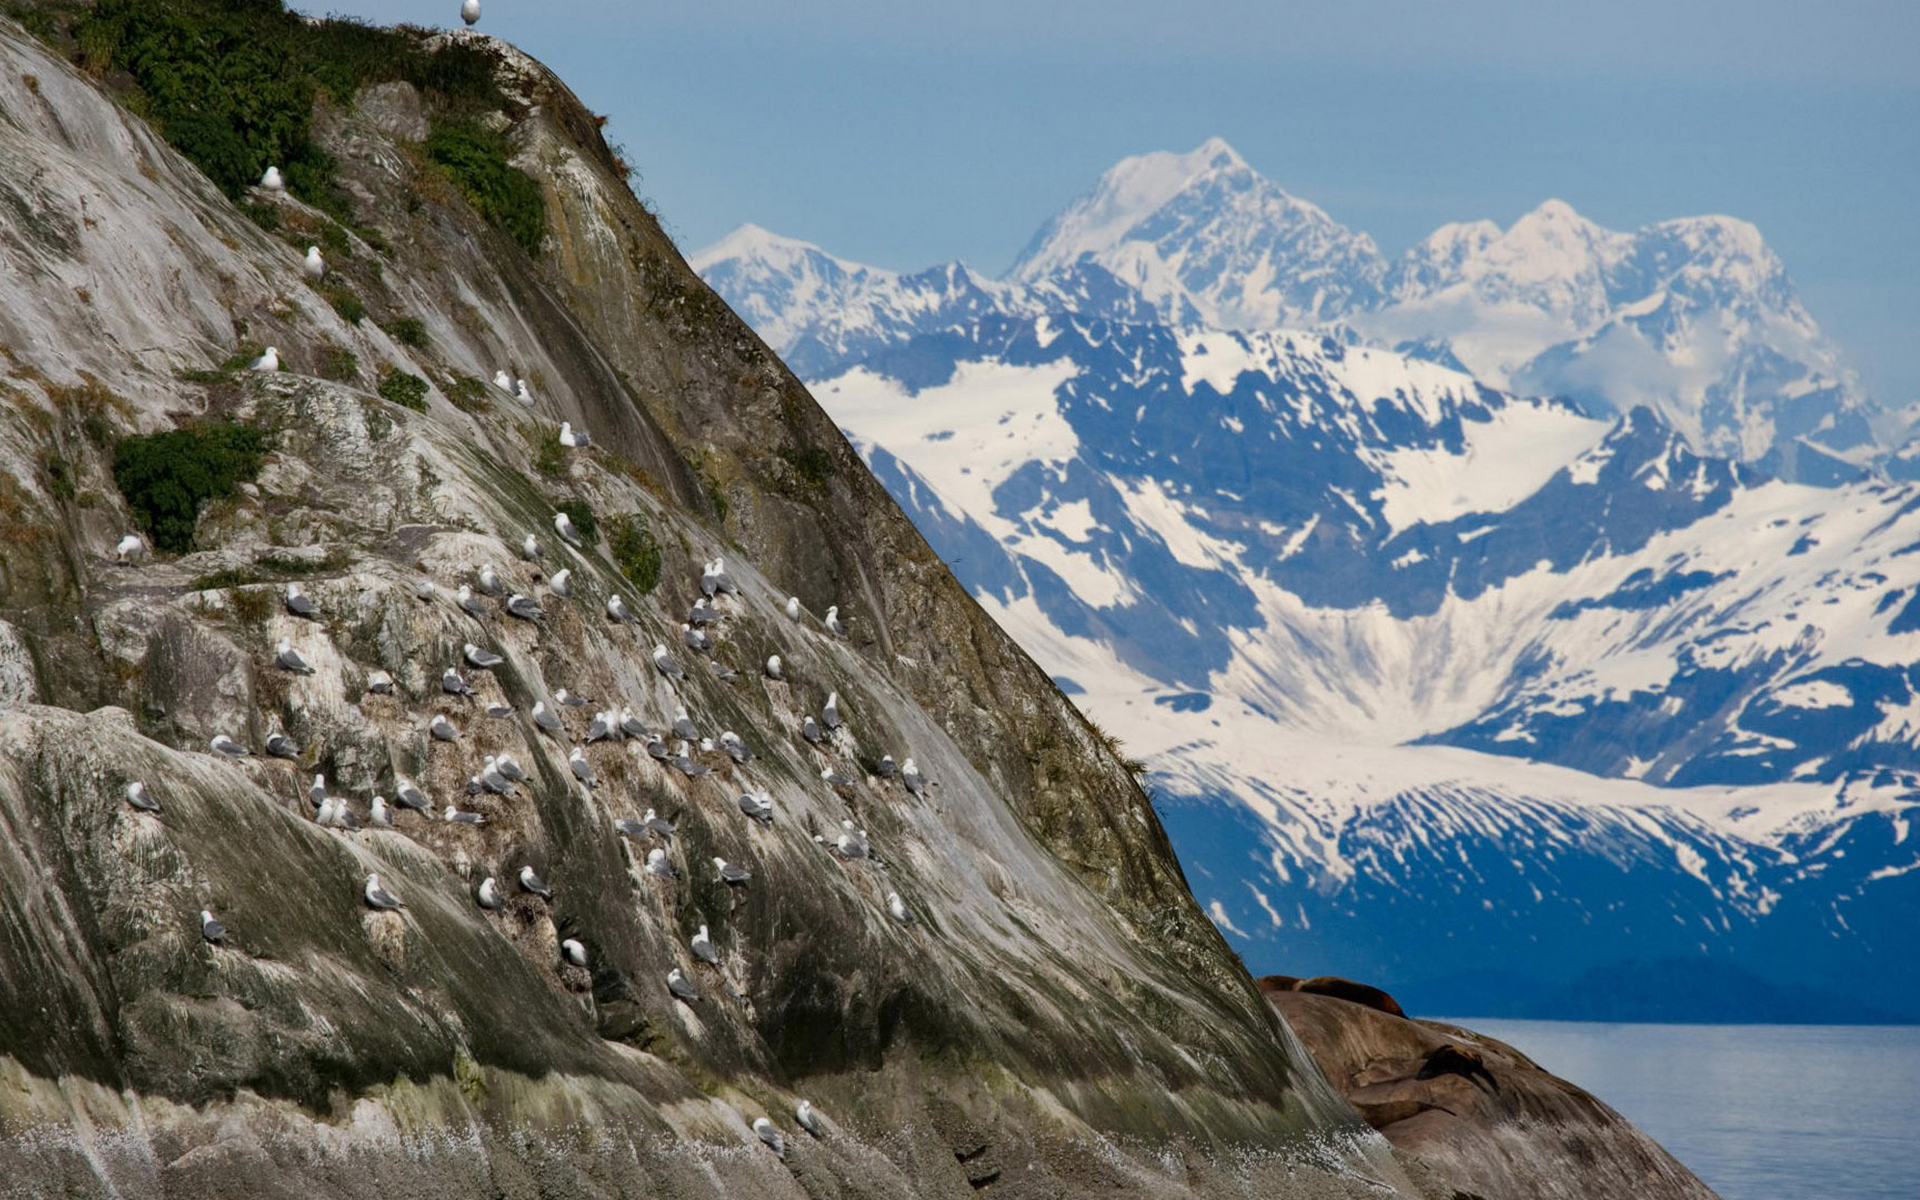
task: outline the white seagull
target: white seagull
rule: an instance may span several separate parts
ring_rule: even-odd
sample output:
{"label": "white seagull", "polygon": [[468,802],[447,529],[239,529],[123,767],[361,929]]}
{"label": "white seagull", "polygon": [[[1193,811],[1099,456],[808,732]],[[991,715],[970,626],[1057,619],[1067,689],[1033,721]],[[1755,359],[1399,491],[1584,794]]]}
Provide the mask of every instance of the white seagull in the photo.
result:
{"label": "white seagull", "polygon": [[366,686],[368,692],[376,694],[391,694],[394,689],[394,682],[392,676],[384,670],[377,669],[369,674]]}
{"label": "white seagull", "polygon": [[778,681],[784,679],[784,669],[781,655],[775,654],[767,659],[765,665],[765,673],[768,678]]}
{"label": "white seagull", "polygon": [[397,780],[396,802],[400,807],[425,812],[430,809],[430,801],[415,783],[409,779],[402,777]]}
{"label": "white seagull", "polygon": [[670,970],[666,979],[667,988],[674,998],[690,1004],[699,1000],[700,996],[698,991],[679,968],[675,967]]}
{"label": "white seagull", "polygon": [[209,944],[220,944],[227,935],[227,928],[212,915],[210,911],[203,909],[200,914],[202,936]]}
{"label": "white seagull", "polygon": [[786,615],[792,619],[798,620],[801,615],[801,605],[797,596],[790,596],[785,606]]}
{"label": "white seagull", "polygon": [[669,860],[664,849],[656,847],[648,852],[645,869],[648,873],[665,878],[676,878],[678,873]]}
{"label": "white seagull", "polygon": [[488,876],[482,881],[477,890],[476,897],[478,903],[483,909],[496,910],[502,908],[503,902],[498,890],[494,877]]}
{"label": "white seagull", "polygon": [[575,745],[569,756],[569,764],[572,774],[590,789],[598,788],[598,780],[581,747]]}
{"label": "white seagull", "polygon": [[839,710],[839,699],[837,691],[830,693],[829,697],[821,712],[821,722],[828,731],[839,729],[843,723]]}
{"label": "white seagull", "polygon": [[363,890],[363,896],[367,904],[375,910],[394,910],[404,907],[404,903],[384,889],[377,874],[368,874]]}
{"label": "white seagull", "polygon": [[562,956],[567,963],[576,967],[585,968],[588,963],[586,947],[579,940],[568,938],[561,943]]}
{"label": "white seagull", "polygon": [[570,422],[562,421],[558,437],[559,443],[564,447],[571,449],[583,448],[590,444],[590,437],[584,429],[577,431],[573,429]]}
{"label": "white seagull", "polygon": [[570,545],[578,547],[582,544],[581,538],[566,512],[557,512],[552,523],[560,537]]}
{"label": "white seagull", "polygon": [[702,923],[697,933],[690,940],[690,947],[694,956],[701,961],[715,966],[719,966],[719,955],[710,937],[708,926]]}
{"label": "white seagull", "polygon": [[676,679],[683,678],[685,673],[683,667],[667,650],[663,643],[657,643],[652,652],[652,660],[657,669],[665,676]]}
{"label": "white seagull", "polygon": [[915,759],[908,757],[900,767],[900,775],[902,782],[909,792],[917,797],[924,797],[925,791],[925,781],[917,766]]}
{"label": "white seagull", "polygon": [[527,621],[535,621],[544,616],[544,611],[533,598],[516,592],[508,598],[505,605],[506,610],[511,617]]}
{"label": "white seagull", "polygon": [[278,192],[286,190],[284,178],[277,165],[269,165],[266,169],[259,181],[259,186],[267,191]]}
{"label": "white seagull", "polygon": [[605,603],[605,610],[610,619],[617,623],[622,624],[632,623],[635,619],[633,614],[619,594],[611,594]]}
{"label": "white seagull", "polygon": [[738,799],[738,806],[741,812],[750,818],[768,824],[772,822],[774,806],[770,796],[764,793],[742,793]]}
{"label": "white seagull", "polygon": [[830,606],[824,619],[824,623],[829,632],[836,636],[844,636],[846,631],[844,625],[839,618],[837,606]]}
{"label": "white seagull", "polygon": [[277,372],[281,370],[281,362],[276,346],[268,346],[263,353],[250,364],[251,369],[268,372]]}
{"label": "white seagull", "polygon": [[751,873],[748,869],[729,863],[723,858],[715,856],[712,860],[722,882],[730,886],[743,886],[751,880]]}
{"label": "white seagull", "polygon": [[784,1158],[786,1152],[784,1138],[768,1117],[762,1116],[754,1121],[752,1127],[756,1136],[780,1158]]}
{"label": "white seagull", "polygon": [[530,407],[535,404],[534,398],[531,394],[526,381],[522,378],[515,381],[514,394],[516,400]]}
{"label": "white seagull", "polygon": [[156,813],[161,811],[160,806],[148,793],[143,783],[139,781],[133,781],[128,784],[125,790],[125,796],[128,804],[137,810]]}
{"label": "white seagull", "polygon": [[286,609],[292,614],[303,617],[312,617],[315,612],[315,607],[310,597],[305,594],[299,584],[289,582],[285,588],[284,601]]}
{"label": "white seagull", "polygon": [[817,1139],[824,1137],[823,1124],[810,1101],[802,1100],[796,1109],[794,1116],[796,1123],[813,1137]]}
{"label": "white seagull", "polygon": [[136,563],[145,556],[146,544],[137,533],[129,533],[119,540],[116,546],[116,562],[123,564]]}
{"label": "white seagull", "polygon": [[459,810],[456,806],[449,804],[443,811],[443,820],[447,823],[475,826],[486,823],[486,817],[482,812]]}
{"label": "white seagull", "polygon": [[480,0],[463,0],[460,11],[461,18],[467,26],[473,26],[480,20],[481,12],[481,5]]}
{"label": "white seagull", "polygon": [[897,892],[889,892],[887,899],[888,911],[894,919],[904,924],[911,923],[914,919],[913,915]]}
{"label": "white seagull", "polygon": [[537,540],[533,534],[528,533],[524,538],[520,548],[521,557],[527,561],[536,562],[541,558],[541,552]]}
{"label": "white seagull", "polygon": [[458,606],[470,615],[480,619],[488,615],[484,602],[475,595],[470,585],[462,584],[457,591],[455,599]]}
{"label": "white seagull", "polygon": [[564,598],[571,598],[571,568],[564,568],[556,572],[550,577],[548,586],[552,592]]}
{"label": "white seagull", "polygon": [[276,664],[282,669],[292,673],[309,675],[314,673],[314,669],[292,648],[290,639],[281,638],[276,647]]}
{"label": "white seagull", "polygon": [[540,878],[530,865],[523,865],[518,875],[518,881],[522,890],[551,901],[552,893],[549,887]]}
{"label": "white seagull", "polygon": [[372,797],[370,808],[370,819],[373,825],[382,828],[393,828],[392,814],[384,797],[377,794]]}
{"label": "white seagull", "polygon": [[505,658],[470,642],[463,645],[463,656],[470,665],[479,669],[491,669],[505,662]]}
{"label": "white seagull", "polygon": [[442,715],[436,714],[431,721],[428,728],[430,734],[434,739],[442,741],[454,741],[459,739],[459,731]]}
{"label": "white seagull", "polygon": [[287,759],[297,759],[299,755],[299,749],[292,740],[282,733],[274,732],[267,737],[265,745],[265,751],[269,756]]}
{"label": "white seagull", "polygon": [[493,379],[494,386],[511,394],[514,389],[514,379],[503,369],[497,369]]}
{"label": "white seagull", "polygon": [[310,245],[306,253],[302,268],[305,278],[314,282],[320,281],[324,276],[326,267],[318,245]]}

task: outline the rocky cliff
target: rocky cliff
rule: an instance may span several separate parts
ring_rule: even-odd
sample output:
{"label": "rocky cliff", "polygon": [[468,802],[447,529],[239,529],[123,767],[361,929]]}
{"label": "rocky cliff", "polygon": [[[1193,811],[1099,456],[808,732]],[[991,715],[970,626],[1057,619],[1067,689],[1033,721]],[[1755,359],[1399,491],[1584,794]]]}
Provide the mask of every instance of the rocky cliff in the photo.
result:
{"label": "rocky cliff", "polygon": [[[1347,1111],[1195,906],[1155,815],[1112,747],[963,592],[785,367],[692,274],[626,184],[591,115],[545,68],[482,37],[302,25],[298,37],[374,48],[313,95],[309,182],[289,168],[292,191],[219,186],[179,153],[202,80],[169,102],[124,38],[61,6],[28,6],[0,29],[0,824],[0,1192],[14,1196],[497,1196],[1420,1195],[1433,1186]],[[160,433],[236,429],[258,452],[223,484]],[[714,598],[710,654],[688,647],[681,628],[716,557],[739,587]],[[539,202],[461,171],[467,145],[502,145]],[[596,711],[666,734],[664,760],[639,735],[588,739]],[[835,693],[843,726],[800,734]],[[680,707],[695,728],[676,766],[671,726]],[[487,761],[505,754],[524,770],[505,790]],[[795,1123],[803,1097],[821,1114],[819,1137]],[[592,435],[584,449],[554,439],[560,421]],[[324,278],[303,276],[306,246],[322,246]],[[743,814],[742,793],[771,801],[769,821]],[[130,462],[158,471],[130,502]],[[640,826],[650,809],[676,827],[669,840]],[[368,903],[369,874],[404,908]],[[745,884],[724,881],[716,858],[751,870]],[[526,866],[552,890],[546,898],[517,883]],[[277,22],[274,4],[225,8]],[[785,1157],[751,1130],[765,1116]],[[282,370],[248,366],[270,345]],[[715,964],[691,951],[704,927]],[[555,531],[564,507],[581,544]]]}

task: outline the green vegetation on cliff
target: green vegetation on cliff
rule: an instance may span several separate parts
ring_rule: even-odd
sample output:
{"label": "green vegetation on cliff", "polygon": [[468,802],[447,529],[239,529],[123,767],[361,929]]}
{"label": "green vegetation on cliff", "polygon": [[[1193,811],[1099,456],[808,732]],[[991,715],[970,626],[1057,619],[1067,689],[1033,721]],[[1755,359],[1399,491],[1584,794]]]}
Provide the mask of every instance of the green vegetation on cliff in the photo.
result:
{"label": "green vegetation on cliff", "polygon": [[254,478],[262,462],[262,435],[256,427],[238,422],[222,421],[149,435],[123,437],[114,448],[113,477],[141,528],[159,550],[182,554],[191,548],[196,520],[205,501],[231,496],[240,483]]}

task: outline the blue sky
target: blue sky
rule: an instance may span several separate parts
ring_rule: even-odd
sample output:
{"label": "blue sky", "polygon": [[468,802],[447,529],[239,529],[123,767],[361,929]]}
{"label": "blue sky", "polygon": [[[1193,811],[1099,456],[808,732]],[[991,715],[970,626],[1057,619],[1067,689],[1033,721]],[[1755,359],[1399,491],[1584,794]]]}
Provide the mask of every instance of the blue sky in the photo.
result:
{"label": "blue sky", "polygon": [[[1122,156],[1225,137],[1263,174],[1395,252],[1445,221],[1490,218],[1505,224],[1551,195],[1616,229],[1696,213],[1726,213],[1754,221],[1783,258],[1812,310],[1883,402],[1920,401],[1920,3],[1913,0],[1451,0],[1351,0],[1294,5],[1274,0],[982,0],[938,7],[876,0],[669,2],[486,0],[483,30],[516,42],[556,69],[597,112],[640,171],[635,183],[689,253],[748,220],[875,265],[910,269],[957,257],[991,274],[1003,270],[1040,224]],[[348,1],[336,9],[378,20],[457,24],[458,0]]]}

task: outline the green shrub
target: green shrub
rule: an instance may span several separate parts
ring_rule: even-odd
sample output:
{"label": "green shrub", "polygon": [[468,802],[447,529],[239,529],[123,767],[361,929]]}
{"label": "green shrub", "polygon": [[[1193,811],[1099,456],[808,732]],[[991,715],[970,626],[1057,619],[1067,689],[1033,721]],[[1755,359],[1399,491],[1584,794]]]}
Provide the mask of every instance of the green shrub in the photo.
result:
{"label": "green shrub", "polygon": [[121,438],[114,447],[113,476],[139,527],[159,550],[181,554],[191,548],[195,523],[204,503],[232,495],[239,484],[255,477],[263,459],[263,440],[259,429],[247,424],[225,421],[178,429],[154,435],[137,435]]}
{"label": "green shrub", "polygon": [[662,566],[661,547],[640,514],[623,514],[608,519],[608,545],[616,564],[624,575],[643,595],[651,592],[658,584]]}
{"label": "green shrub", "polygon": [[835,466],[831,455],[825,450],[814,446],[805,445],[796,447],[782,447],[776,452],[792,466],[804,481],[816,487],[822,487],[835,473]]}
{"label": "green shrub", "polygon": [[537,472],[551,478],[560,478],[566,474],[568,464],[565,448],[560,444],[558,430],[549,429],[542,433],[536,448],[533,464]]}
{"label": "green shrub", "polygon": [[334,164],[312,139],[314,100],[323,93],[344,104],[366,84],[404,79],[460,113],[497,109],[503,104],[489,55],[479,47],[453,44],[429,53],[415,35],[337,17],[311,22],[275,0],[99,0],[75,22],[74,34],[84,66],[98,74],[125,70],[139,89],[134,106],[154,120],[167,140],[201,168],[229,196],[238,198],[271,163],[280,166],[292,193],[341,218],[347,215],[345,197],[333,183]]}
{"label": "green shrub", "polygon": [[377,389],[380,396],[388,401],[416,411],[426,411],[426,398],[429,388],[426,380],[397,369],[389,368],[381,376]]}
{"label": "green shrub", "polygon": [[381,328],[398,342],[411,348],[424,349],[428,346],[428,337],[424,323],[416,317],[398,317],[382,324]]}
{"label": "green shrub", "polygon": [[[489,412],[491,408],[488,392],[488,385],[476,377],[456,373],[442,385],[442,391],[454,406],[464,412],[479,414]],[[557,449],[557,433],[555,439]]]}
{"label": "green shrub", "polygon": [[353,293],[344,287],[336,284],[323,285],[320,289],[338,315],[351,324],[357,324],[365,318],[366,310],[362,301]]}
{"label": "green shrub", "polygon": [[560,503],[557,510],[566,514],[584,543],[589,546],[597,545],[599,538],[597,524],[593,512],[583,499],[573,498]]}
{"label": "green shrub", "polygon": [[354,382],[358,376],[358,358],[350,349],[328,343],[321,352],[318,367],[318,374],[322,378],[337,382],[348,383]]}
{"label": "green shrub", "polygon": [[537,254],[546,230],[545,199],[536,180],[510,164],[507,143],[501,135],[467,122],[448,122],[435,127],[426,144],[428,155],[446,171],[479,215],[502,230],[530,254]]}

